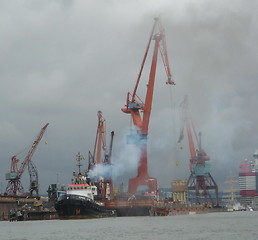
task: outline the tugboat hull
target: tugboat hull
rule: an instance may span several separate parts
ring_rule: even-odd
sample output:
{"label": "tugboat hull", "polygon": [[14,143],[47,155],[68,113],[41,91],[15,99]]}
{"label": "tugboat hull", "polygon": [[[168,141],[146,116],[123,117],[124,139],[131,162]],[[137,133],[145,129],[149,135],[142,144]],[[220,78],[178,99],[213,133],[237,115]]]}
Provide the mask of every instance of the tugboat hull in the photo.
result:
{"label": "tugboat hull", "polygon": [[111,209],[108,209],[104,206],[96,202],[91,199],[84,196],[68,194],[67,194],[60,196],[56,204],[55,205],[56,210],[58,214],[61,219],[77,219],[94,218],[109,217],[113,217],[117,216],[116,211]]}

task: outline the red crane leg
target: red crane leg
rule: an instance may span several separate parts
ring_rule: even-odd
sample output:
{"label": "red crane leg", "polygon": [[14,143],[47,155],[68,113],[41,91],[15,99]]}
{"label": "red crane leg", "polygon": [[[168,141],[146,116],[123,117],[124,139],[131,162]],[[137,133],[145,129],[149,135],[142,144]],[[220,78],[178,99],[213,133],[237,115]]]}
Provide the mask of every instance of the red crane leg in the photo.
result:
{"label": "red crane leg", "polygon": [[140,161],[138,169],[138,176],[134,178],[129,179],[128,188],[128,192],[131,194],[135,194],[139,186],[147,186],[148,188],[148,192],[152,192],[156,193],[157,191],[157,179],[155,178],[149,177],[148,173],[147,156],[147,146],[145,143],[141,148],[141,154]]}

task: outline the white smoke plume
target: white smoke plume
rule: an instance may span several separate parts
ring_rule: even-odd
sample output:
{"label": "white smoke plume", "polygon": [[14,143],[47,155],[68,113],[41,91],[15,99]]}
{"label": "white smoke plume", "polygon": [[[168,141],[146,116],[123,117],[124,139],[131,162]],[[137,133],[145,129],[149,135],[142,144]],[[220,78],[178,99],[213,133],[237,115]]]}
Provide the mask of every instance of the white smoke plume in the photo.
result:
{"label": "white smoke plume", "polygon": [[[108,178],[112,177],[113,181],[128,174],[133,171],[137,172],[136,171],[139,163],[140,155],[141,154],[140,149],[138,145],[132,143],[139,140],[139,135],[132,133],[136,133],[136,129],[132,129],[129,131],[124,132],[123,141],[122,141],[117,145],[117,149],[119,149],[119,151],[114,153],[111,160],[111,165],[107,164],[100,164],[96,166],[88,173],[89,177],[93,178],[94,177],[101,177]],[[132,134],[128,135],[128,133],[129,132]],[[127,141],[132,142],[130,143]]]}

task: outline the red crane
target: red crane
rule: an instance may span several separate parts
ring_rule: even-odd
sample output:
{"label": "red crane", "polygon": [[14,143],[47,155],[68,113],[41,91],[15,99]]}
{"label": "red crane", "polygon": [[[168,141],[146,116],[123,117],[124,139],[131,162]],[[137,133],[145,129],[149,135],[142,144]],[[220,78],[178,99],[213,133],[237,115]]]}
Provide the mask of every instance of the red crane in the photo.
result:
{"label": "red crane", "polygon": [[18,170],[18,165],[19,160],[16,155],[12,157],[11,170],[10,172],[6,174],[6,180],[8,180],[8,185],[7,183],[6,191],[7,195],[14,196],[21,194],[24,194],[24,190],[22,185],[20,179],[26,168],[29,164],[36,149],[45,132],[46,128],[48,127],[49,123],[47,123],[41,130],[36,139],[33,143],[30,149]]}
{"label": "red crane", "polygon": [[[161,25],[161,22],[159,18],[155,18],[155,21],[151,33],[143,59],[133,93],[128,93],[125,106],[122,110],[123,112],[131,115],[134,125],[137,130],[136,139],[138,139],[133,142],[141,149],[141,154],[139,164],[137,177],[129,179],[128,190],[129,193],[134,194],[139,186],[143,185],[148,187],[149,192],[157,193],[157,179],[155,178],[149,177],[148,173],[147,158],[147,140],[149,123],[151,112],[153,97],[154,85],[156,73],[157,60],[158,56],[158,51],[160,50],[161,55],[165,69],[168,79],[166,83],[169,84],[174,84],[172,77],[168,60],[167,48],[166,45],[165,32]],[[152,40],[154,41],[154,49],[147,87],[147,93],[146,91],[145,101],[141,100],[137,93],[138,88],[142,73],[150,47]]]}
{"label": "red crane", "polygon": [[178,141],[179,144],[183,140],[184,134],[184,129],[186,128],[188,139],[190,154],[189,168],[191,173],[189,178],[187,182],[188,190],[195,190],[195,199],[196,203],[200,203],[200,195],[204,196],[204,203],[207,204],[208,200],[209,190],[215,190],[216,201],[216,205],[218,205],[218,188],[216,183],[210,173],[210,166],[208,162],[210,159],[209,157],[203,149],[201,143],[201,131],[197,136],[192,119],[190,117],[188,107],[188,97],[186,96],[181,104],[182,112],[182,124],[180,134]]}
{"label": "red crane", "polygon": [[95,174],[97,174],[96,178],[97,178],[96,181],[100,186],[101,191],[100,196],[101,194],[101,199],[105,200],[106,199],[112,199],[113,197],[112,193],[113,191],[113,186],[111,176],[111,171],[109,175],[110,176],[101,176],[101,173],[97,173],[98,169],[98,165],[111,165],[111,158],[113,142],[114,133],[112,130],[111,135],[111,139],[109,153],[107,152],[106,141],[106,122],[104,117],[103,116],[101,111],[98,111],[98,123],[95,141],[93,154],[92,155],[90,151],[89,153],[89,162],[88,171],[93,170],[96,166],[96,170]]}

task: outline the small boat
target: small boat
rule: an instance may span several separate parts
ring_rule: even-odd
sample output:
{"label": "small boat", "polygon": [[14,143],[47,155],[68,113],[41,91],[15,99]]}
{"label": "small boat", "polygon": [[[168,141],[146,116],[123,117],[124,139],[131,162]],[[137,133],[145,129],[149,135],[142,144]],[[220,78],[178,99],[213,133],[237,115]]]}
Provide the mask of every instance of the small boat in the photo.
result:
{"label": "small boat", "polygon": [[116,211],[112,209],[105,207],[104,203],[94,200],[94,198],[97,194],[97,188],[94,184],[90,182],[90,179],[85,176],[78,174],[76,177],[76,181],[68,185],[67,190],[65,194],[60,195],[55,205],[55,208],[58,214],[61,219],[74,219],[89,218],[108,217],[112,217],[116,216]]}
{"label": "small boat", "polygon": [[60,219],[80,219],[89,218],[110,217],[114,217],[117,215],[115,209],[109,208],[106,207],[104,202],[95,200],[94,197],[97,197],[99,191],[95,183],[91,181],[91,179],[86,175],[81,174],[79,169],[79,174],[74,174],[72,181],[72,183],[67,186],[67,191],[61,194],[58,198],[55,204],[55,208],[58,214]]}

